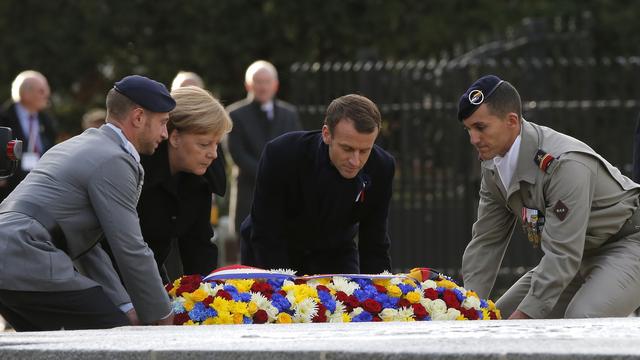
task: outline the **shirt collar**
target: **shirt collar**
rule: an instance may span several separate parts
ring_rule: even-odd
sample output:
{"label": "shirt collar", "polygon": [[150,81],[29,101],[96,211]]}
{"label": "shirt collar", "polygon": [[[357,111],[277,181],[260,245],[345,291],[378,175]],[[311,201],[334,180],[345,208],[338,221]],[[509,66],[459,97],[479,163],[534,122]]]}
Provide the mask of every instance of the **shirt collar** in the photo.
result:
{"label": "shirt collar", "polygon": [[511,147],[503,158],[499,156],[494,157],[493,162],[500,176],[500,178],[506,190],[508,190],[515,170],[517,165],[517,160],[519,152],[521,140],[521,135],[518,135],[515,140]]}
{"label": "shirt collar", "polygon": [[133,145],[126,137],[121,129],[115,125],[111,123],[106,123],[106,126],[108,126],[116,132],[121,139],[122,141],[122,146],[139,164],[140,162],[140,156],[139,154]]}

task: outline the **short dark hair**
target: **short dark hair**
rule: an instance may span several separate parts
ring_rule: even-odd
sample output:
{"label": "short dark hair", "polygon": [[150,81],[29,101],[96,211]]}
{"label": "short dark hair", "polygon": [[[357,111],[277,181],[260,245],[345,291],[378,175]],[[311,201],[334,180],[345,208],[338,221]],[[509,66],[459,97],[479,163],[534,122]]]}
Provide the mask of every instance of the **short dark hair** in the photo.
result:
{"label": "short dark hair", "polygon": [[352,121],[357,132],[370,134],[381,127],[381,115],[377,106],[370,100],[363,96],[355,94],[350,94],[334,99],[327,108],[324,123],[332,133],[337,124],[342,120],[348,119]]}
{"label": "short dark hair", "polygon": [[125,115],[126,114],[133,109],[140,106],[135,103],[125,96],[112,88],[108,93],[106,98],[107,120],[122,120]]}
{"label": "short dark hair", "polygon": [[522,105],[520,96],[517,90],[513,85],[506,81],[505,81],[498,86],[498,87],[489,98],[485,100],[485,102],[491,114],[502,118],[512,112],[517,114],[520,120],[522,117]]}

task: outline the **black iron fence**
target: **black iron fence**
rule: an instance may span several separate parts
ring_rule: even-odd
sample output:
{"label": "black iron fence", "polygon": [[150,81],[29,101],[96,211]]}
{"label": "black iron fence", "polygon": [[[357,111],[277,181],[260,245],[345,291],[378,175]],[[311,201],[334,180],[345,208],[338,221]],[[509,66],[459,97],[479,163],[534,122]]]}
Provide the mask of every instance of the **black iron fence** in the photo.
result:
{"label": "black iron fence", "polygon": [[[628,175],[631,170],[633,129],[640,105],[640,57],[594,57],[588,30],[580,30],[576,20],[554,21],[528,21],[519,33],[512,30],[503,38],[485,40],[481,45],[470,44],[467,53],[459,49],[453,54],[425,60],[397,61],[366,60],[350,62],[296,63],[290,67],[291,99],[298,107],[304,126],[309,129],[321,127],[325,107],[333,98],[349,93],[359,93],[369,97],[378,104],[383,115],[384,128],[378,142],[396,157],[397,164],[390,220],[393,259],[395,270],[404,270],[416,266],[433,266],[454,275],[458,273],[464,248],[470,237],[471,227],[476,217],[480,169],[475,152],[469,144],[467,135],[456,118],[457,101],[468,85],[483,74],[495,74],[511,82],[521,92],[526,120],[551,127],[583,140]],[[540,254],[532,249],[517,228],[516,233],[503,263],[503,276],[518,275],[536,263]]]}

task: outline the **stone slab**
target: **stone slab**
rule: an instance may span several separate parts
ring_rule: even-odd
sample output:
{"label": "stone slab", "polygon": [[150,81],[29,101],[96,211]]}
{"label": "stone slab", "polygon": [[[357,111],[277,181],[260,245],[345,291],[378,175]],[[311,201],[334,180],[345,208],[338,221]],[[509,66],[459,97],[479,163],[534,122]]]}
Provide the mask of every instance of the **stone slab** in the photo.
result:
{"label": "stone slab", "polygon": [[298,359],[475,359],[640,359],[640,318],[554,320],[413,322],[407,323],[380,323],[259,325],[127,327],[107,330],[63,331],[0,334],[0,359],[142,359],[146,360],[183,359],[249,359],[253,360]]}

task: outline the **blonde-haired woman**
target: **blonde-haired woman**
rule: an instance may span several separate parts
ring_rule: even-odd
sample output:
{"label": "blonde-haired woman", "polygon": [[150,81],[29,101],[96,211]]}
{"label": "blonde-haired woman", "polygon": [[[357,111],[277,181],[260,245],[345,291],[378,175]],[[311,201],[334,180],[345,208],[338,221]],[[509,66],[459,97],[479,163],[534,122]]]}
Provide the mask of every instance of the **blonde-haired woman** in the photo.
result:
{"label": "blonde-haired woman", "polygon": [[[164,280],[169,280],[163,266],[172,248],[172,243],[177,242],[184,274],[207,274],[217,266],[217,247],[210,241],[213,236],[210,220],[212,193],[223,196],[226,190],[225,164],[223,158],[218,152],[218,146],[223,136],[231,130],[232,123],[223,106],[207,91],[193,85],[175,89],[170,93],[176,101],[176,108],[169,113],[168,132],[168,139],[161,144],[153,155],[141,157],[145,175],[142,193],[138,205],[138,212],[144,239],[153,251]],[[179,275],[172,271],[172,277]]]}

